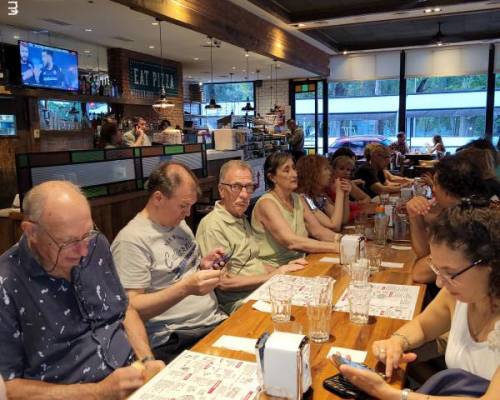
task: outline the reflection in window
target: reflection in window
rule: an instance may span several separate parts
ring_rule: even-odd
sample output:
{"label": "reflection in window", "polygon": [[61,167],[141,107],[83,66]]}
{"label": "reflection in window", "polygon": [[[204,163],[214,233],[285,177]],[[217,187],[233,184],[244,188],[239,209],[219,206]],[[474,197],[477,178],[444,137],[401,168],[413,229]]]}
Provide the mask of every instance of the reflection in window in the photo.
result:
{"label": "reflection in window", "polygon": [[500,74],[497,74],[495,78],[495,93],[494,110],[493,133],[493,144],[500,148],[500,91]]}

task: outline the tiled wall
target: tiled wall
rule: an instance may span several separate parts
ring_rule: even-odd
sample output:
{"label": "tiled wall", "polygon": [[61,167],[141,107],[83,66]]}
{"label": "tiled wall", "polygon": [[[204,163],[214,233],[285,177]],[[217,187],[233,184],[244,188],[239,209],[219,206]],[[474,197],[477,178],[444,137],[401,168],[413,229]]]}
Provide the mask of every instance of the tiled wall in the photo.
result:
{"label": "tiled wall", "polygon": [[256,94],[257,112],[264,116],[270,109],[275,103],[279,105],[284,105],[285,109],[286,119],[291,118],[291,109],[289,103],[289,80],[278,80],[277,82],[269,80],[264,80],[261,87],[256,87]]}

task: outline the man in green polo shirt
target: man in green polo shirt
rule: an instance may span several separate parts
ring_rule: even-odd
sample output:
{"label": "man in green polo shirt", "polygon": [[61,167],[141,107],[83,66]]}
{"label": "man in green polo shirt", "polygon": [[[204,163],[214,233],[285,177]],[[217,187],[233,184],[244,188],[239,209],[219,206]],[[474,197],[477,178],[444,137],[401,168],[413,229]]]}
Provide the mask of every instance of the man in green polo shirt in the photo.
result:
{"label": "man in green polo shirt", "polygon": [[245,215],[250,203],[250,198],[255,188],[252,168],[248,163],[237,160],[232,160],[225,163],[221,168],[218,188],[222,200],[216,202],[214,210],[202,219],[198,227],[196,238],[203,255],[208,254],[214,247],[224,247],[226,254],[233,252],[232,256],[227,265],[226,270],[216,291],[219,302],[225,312],[229,314],[238,308],[243,300],[255,289],[274,275],[302,269],[308,262],[304,259],[294,260],[289,264],[276,268],[264,264],[258,260],[259,250],[253,235],[252,228]]}

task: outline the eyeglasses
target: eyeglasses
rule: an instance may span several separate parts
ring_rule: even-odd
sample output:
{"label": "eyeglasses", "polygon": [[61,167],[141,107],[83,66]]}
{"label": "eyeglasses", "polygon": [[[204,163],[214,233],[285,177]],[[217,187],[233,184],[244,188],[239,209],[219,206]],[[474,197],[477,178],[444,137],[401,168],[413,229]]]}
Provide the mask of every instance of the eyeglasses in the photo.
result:
{"label": "eyeglasses", "polygon": [[60,244],[49,232],[43,225],[38,222],[30,221],[34,224],[40,227],[54,243],[57,247],[59,252],[65,250],[74,249],[82,243],[88,243],[97,237],[100,233],[95,224],[91,230],[85,234],[79,239],[71,240]]}
{"label": "eyeglasses", "polygon": [[243,189],[244,188],[248,194],[250,194],[254,193],[255,189],[255,184],[242,185],[237,183],[235,184],[230,184],[221,182],[220,184],[223,185],[228,186],[233,194],[240,194]]}
{"label": "eyeglasses", "polygon": [[451,285],[456,285],[456,282],[453,280],[456,278],[477,265],[482,263],[483,261],[484,260],[480,259],[474,262],[459,272],[454,274],[450,274],[445,272],[440,271],[438,267],[434,265],[431,258],[429,256],[428,260],[429,262],[429,266],[434,273],[438,276],[439,276],[446,282]]}

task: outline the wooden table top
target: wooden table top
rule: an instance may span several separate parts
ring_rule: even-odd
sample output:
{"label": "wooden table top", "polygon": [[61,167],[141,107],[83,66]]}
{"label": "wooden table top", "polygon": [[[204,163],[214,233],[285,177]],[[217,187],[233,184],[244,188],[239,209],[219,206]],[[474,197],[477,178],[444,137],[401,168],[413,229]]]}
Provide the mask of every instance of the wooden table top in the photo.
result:
{"label": "wooden table top", "polygon": [[[313,383],[312,389],[305,398],[320,399],[337,399],[338,397],[324,389],[322,385],[324,379],[337,373],[336,368],[325,358],[331,346],[345,347],[360,350],[369,350],[373,341],[387,338],[407,321],[380,317],[370,317],[368,325],[357,325],[350,322],[348,313],[340,312],[332,312],[331,334],[328,342],[321,344],[311,343],[311,366]],[[244,352],[212,347],[213,343],[223,335],[228,335],[252,338],[257,338],[266,331],[271,333],[274,329],[270,314],[261,312],[252,308],[253,300],[242,306],[225,321],[194,346],[191,350],[213,355],[250,361],[255,361],[255,355]],[[386,269],[382,268],[380,272],[373,274],[369,281],[381,283],[407,284],[413,284],[409,272],[414,260],[413,251],[405,250],[392,250],[389,245],[384,250],[383,261],[405,262],[404,269]],[[348,284],[348,276],[339,265],[318,261],[329,254],[308,255],[309,265],[306,269],[294,273],[295,275],[311,277],[321,275],[329,275],[336,280],[333,300],[335,304]],[[292,320],[302,325],[303,333],[307,334],[307,316],[305,307],[292,306]],[[415,311],[415,316],[420,312],[425,292],[425,285],[419,285],[420,289]],[[393,379],[391,384],[397,387],[403,387],[404,372],[400,370]],[[375,366],[374,355],[369,351],[365,362],[371,367]]]}

